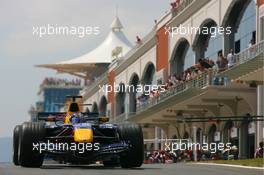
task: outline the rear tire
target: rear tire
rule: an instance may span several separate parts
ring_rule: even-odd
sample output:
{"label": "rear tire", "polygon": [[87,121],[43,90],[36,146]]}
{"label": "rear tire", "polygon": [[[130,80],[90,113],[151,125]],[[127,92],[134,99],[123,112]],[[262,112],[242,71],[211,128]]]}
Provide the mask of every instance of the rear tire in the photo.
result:
{"label": "rear tire", "polygon": [[40,153],[39,150],[33,149],[33,143],[35,144],[39,144],[40,141],[44,139],[45,135],[45,128],[44,123],[30,122],[26,122],[22,124],[20,141],[19,146],[19,157],[21,166],[26,167],[38,167],[42,166],[43,162],[43,154]]}
{"label": "rear tire", "polygon": [[13,161],[14,165],[18,166],[19,164],[20,166],[18,154],[19,144],[19,138],[21,131],[21,127],[22,129],[21,125],[16,125],[13,131]]}
{"label": "rear tire", "polygon": [[120,136],[120,140],[130,144],[130,147],[128,151],[123,154],[120,155],[120,164],[122,168],[128,168],[139,167],[142,165],[144,157],[144,145],[142,129],[138,124],[134,124],[126,123],[128,124],[123,124],[119,126],[118,131]]}

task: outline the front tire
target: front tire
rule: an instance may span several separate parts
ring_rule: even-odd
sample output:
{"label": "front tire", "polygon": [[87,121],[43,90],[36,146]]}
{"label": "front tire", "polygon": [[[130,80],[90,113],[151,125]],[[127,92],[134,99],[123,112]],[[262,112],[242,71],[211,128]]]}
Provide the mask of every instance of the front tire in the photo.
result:
{"label": "front tire", "polygon": [[128,151],[123,154],[120,155],[120,164],[122,168],[128,168],[139,167],[143,164],[144,150],[144,145],[142,128],[137,124],[133,124],[127,123],[128,124],[123,124],[119,126],[118,130],[120,137],[121,141],[123,141],[131,145]]}
{"label": "front tire", "polygon": [[16,125],[13,131],[13,161],[14,165],[18,166],[19,164],[20,166],[18,153],[19,147],[19,138],[22,126],[21,128],[21,125]]}
{"label": "front tire", "polygon": [[19,157],[21,166],[26,167],[38,167],[42,166],[43,162],[43,154],[40,153],[39,150],[33,149],[33,143],[35,144],[39,144],[39,141],[43,140],[45,136],[45,128],[44,123],[31,122],[27,122],[22,124],[21,132],[21,136],[19,146]]}
{"label": "front tire", "polygon": [[110,168],[113,167],[111,168],[117,167],[121,166],[120,165],[118,158],[113,158],[110,160],[103,161],[103,163],[104,167],[108,167]]}

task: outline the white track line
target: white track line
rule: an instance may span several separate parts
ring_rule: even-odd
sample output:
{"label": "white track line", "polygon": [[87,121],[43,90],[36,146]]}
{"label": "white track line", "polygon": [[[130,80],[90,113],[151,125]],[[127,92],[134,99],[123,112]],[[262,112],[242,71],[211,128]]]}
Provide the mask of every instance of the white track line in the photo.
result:
{"label": "white track line", "polygon": [[264,167],[257,167],[247,166],[239,165],[225,164],[210,163],[193,163],[191,164],[206,165],[221,166],[229,167],[240,168],[251,169],[264,170]]}

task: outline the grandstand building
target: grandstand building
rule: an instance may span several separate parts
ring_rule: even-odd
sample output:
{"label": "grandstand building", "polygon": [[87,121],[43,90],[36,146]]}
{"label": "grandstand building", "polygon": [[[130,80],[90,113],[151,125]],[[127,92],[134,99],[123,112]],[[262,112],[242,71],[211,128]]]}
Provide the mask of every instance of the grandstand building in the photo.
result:
{"label": "grandstand building", "polygon": [[[128,51],[127,48],[131,46],[122,33],[121,21],[117,17],[113,23],[110,37],[118,38],[112,44],[110,50],[104,50],[109,55],[103,55],[98,63],[93,62],[99,52],[95,51],[83,57],[71,60],[66,64],[42,65],[42,67],[50,68],[63,72],[80,75],[80,70],[84,79],[92,81],[91,76],[96,77],[96,81],[82,90],[85,102],[93,104],[88,110],[109,116],[116,123],[128,121],[139,123],[144,127],[144,139],[162,138],[175,139],[187,138],[199,143],[206,142],[230,142],[239,148],[239,158],[254,157],[254,152],[259,142],[263,141],[264,90],[263,82],[264,66],[264,0],[181,0],[173,3],[169,12],[156,22],[150,33]],[[166,89],[163,93],[157,90],[151,95],[146,95],[146,92],[140,92],[124,90],[117,92],[112,88],[108,91],[101,89],[104,85],[112,86],[117,85],[121,87],[143,85],[166,85]],[[175,29],[181,27],[189,28],[209,28],[212,33],[191,32],[175,33]],[[162,144],[155,142],[147,146],[147,149],[161,149]],[[212,34],[218,27],[228,28],[231,32]],[[224,57],[228,57],[228,63],[221,60],[221,52]],[[101,69],[102,63],[105,69]],[[230,55],[232,49],[234,53]]]}
{"label": "grandstand building", "polygon": [[70,80],[65,79],[49,78],[45,78],[41,84],[40,87],[38,94],[38,100],[35,105],[34,107],[33,105],[29,111],[29,113],[33,122],[35,119],[36,112],[59,112],[63,107],[66,101],[66,96],[69,95],[78,95],[83,86],[82,87],[81,81],[80,79]]}

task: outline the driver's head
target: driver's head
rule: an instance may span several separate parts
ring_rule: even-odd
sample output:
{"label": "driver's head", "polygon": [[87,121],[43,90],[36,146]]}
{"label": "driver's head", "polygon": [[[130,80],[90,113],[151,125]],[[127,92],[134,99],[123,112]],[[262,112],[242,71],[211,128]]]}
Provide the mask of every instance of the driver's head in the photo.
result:
{"label": "driver's head", "polygon": [[72,113],[71,120],[70,118],[71,123],[80,123],[80,116],[79,118],[78,114],[74,113],[73,115]]}

